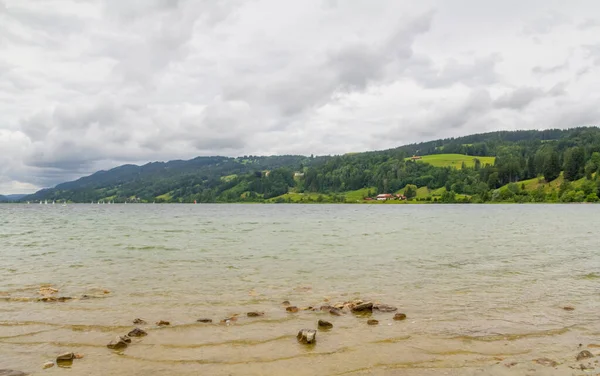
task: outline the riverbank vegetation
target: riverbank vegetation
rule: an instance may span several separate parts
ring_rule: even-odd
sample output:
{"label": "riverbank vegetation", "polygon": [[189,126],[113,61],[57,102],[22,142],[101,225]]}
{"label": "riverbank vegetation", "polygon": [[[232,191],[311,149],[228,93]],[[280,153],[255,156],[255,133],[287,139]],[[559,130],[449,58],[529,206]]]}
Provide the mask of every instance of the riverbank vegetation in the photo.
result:
{"label": "riverbank vegetation", "polygon": [[[411,203],[556,202],[597,202],[600,195],[600,129],[596,127],[561,130],[495,132],[407,145],[395,149],[333,156],[246,156],[237,158],[217,157],[200,157],[187,161],[156,162],[141,166],[127,165],[104,171],[27,196],[21,201],[66,200],[72,202],[111,201],[116,202],[190,202],[347,203],[400,204]],[[368,199],[383,193],[389,193],[407,198],[381,201]]]}

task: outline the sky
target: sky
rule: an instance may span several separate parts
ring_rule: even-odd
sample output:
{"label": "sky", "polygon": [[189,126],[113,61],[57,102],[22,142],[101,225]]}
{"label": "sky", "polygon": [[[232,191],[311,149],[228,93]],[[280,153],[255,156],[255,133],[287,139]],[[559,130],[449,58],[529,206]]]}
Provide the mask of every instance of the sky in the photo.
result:
{"label": "sky", "polygon": [[567,1],[383,0],[0,0],[0,194],[26,193],[126,163],[187,159],[207,155],[239,156],[284,154],[329,155],[390,148],[414,142],[499,130],[561,128],[600,124],[600,1]]}

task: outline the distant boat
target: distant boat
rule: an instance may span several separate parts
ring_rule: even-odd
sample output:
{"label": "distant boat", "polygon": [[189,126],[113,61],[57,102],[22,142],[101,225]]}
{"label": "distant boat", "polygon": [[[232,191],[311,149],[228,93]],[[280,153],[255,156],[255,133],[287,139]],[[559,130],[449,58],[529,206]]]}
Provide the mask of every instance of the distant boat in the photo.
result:
{"label": "distant boat", "polygon": [[53,206],[55,203],[54,199],[52,202]]}
{"label": "distant boat", "polygon": [[46,204],[47,206],[48,202],[46,199],[44,203],[45,204]]}
{"label": "distant boat", "polygon": [[63,206],[67,206],[67,204],[65,200],[62,205]]}

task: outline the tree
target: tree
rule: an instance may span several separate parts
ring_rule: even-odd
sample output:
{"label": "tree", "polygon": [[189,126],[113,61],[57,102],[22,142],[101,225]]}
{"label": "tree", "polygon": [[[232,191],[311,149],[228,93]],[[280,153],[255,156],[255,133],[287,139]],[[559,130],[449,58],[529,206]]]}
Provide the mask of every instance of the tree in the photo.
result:
{"label": "tree", "polygon": [[411,184],[407,184],[405,187],[404,191],[404,195],[407,199],[411,199],[417,196],[417,188],[415,185]]}
{"label": "tree", "polygon": [[546,156],[543,167],[543,174],[546,181],[549,182],[555,180],[560,174],[560,165],[558,153],[555,150]]}
{"label": "tree", "polygon": [[579,147],[568,148],[564,155],[564,178],[567,180],[572,181],[580,179],[583,175],[585,164],[585,154],[583,148]]}

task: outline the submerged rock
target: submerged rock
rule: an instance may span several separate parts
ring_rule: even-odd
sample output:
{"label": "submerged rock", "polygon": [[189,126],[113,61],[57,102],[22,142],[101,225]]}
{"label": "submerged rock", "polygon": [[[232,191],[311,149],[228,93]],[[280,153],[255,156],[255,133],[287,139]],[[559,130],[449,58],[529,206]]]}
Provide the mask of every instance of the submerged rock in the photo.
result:
{"label": "submerged rock", "polygon": [[367,321],[367,324],[370,325],[378,325],[379,323],[379,321],[374,319],[371,319]]}
{"label": "submerged rock", "polygon": [[62,297],[57,298],[57,301],[59,302],[63,302],[74,299],[71,297],[66,297],[64,296]]}
{"label": "submerged rock", "polygon": [[316,342],[316,330],[310,329],[303,329],[298,332],[297,336],[297,340],[301,343],[306,344],[312,344]]}
{"label": "submerged rock", "polygon": [[322,311],[328,311],[334,308],[333,306],[329,305],[322,305],[319,309]]}
{"label": "submerged rock", "polygon": [[401,320],[405,320],[407,318],[406,314],[402,313],[398,313],[394,315],[393,319],[397,321]]}
{"label": "submerged rock", "polygon": [[533,361],[543,366],[556,367],[558,364],[559,363],[555,361],[548,358],[538,358],[540,359],[536,359]]}
{"label": "submerged rock", "polygon": [[297,313],[299,311],[298,307],[294,306],[290,306],[286,308],[286,311],[292,313]]}
{"label": "submerged rock", "polygon": [[0,376],[26,376],[27,374],[23,372],[14,370],[6,369],[0,369]]}
{"label": "submerged rock", "polygon": [[198,319],[197,322],[204,323],[212,323],[213,321],[212,319],[204,318],[200,318],[202,319]]}
{"label": "submerged rock", "polygon": [[168,321],[161,320],[157,322],[156,321],[156,325],[161,326],[169,326],[170,324],[170,322]]}
{"label": "submerged rock", "polygon": [[566,311],[574,311],[575,309],[574,307],[570,306],[566,306],[562,308]]}
{"label": "submerged rock", "polygon": [[74,360],[76,358],[74,353],[66,353],[59,355],[56,359],[57,362],[70,361]]}
{"label": "submerged rock", "polygon": [[333,324],[327,321],[323,320],[319,320],[318,323],[318,327],[322,329],[329,329],[333,328]]}
{"label": "submerged rock", "polygon": [[589,351],[585,350],[583,350],[576,356],[576,360],[579,361],[583,359],[592,358],[595,356]]}
{"label": "submerged rock", "polygon": [[264,312],[260,312],[252,311],[254,312],[249,312],[247,313],[247,317],[257,317],[264,316],[265,313]]}
{"label": "submerged rock", "polygon": [[147,336],[148,333],[145,331],[139,328],[135,328],[126,335],[129,337],[140,337]]}
{"label": "submerged rock", "polygon": [[144,320],[140,318],[137,318],[133,320],[133,324],[140,325],[146,324],[148,323]]}
{"label": "submerged rock", "polygon": [[343,312],[338,308],[333,308],[329,310],[329,312],[330,314],[336,316],[342,316],[343,314]]}
{"label": "submerged rock", "polygon": [[381,312],[393,312],[398,310],[398,308],[390,305],[382,304],[378,304],[373,306],[373,310],[377,310]]}
{"label": "submerged rock", "polygon": [[288,306],[292,304],[287,300],[285,301],[283,301],[282,304],[284,306]]}
{"label": "submerged rock", "polygon": [[110,342],[107,346],[110,349],[117,350],[126,348],[131,341],[132,340],[128,337],[124,336],[118,336]]}
{"label": "submerged rock", "polygon": [[50,368],[54,366],[54,362],[47,362],[41,367],[44,369],[46,369]]}
{"label": "submerged rock", "polygon": [[366,303],[362,303],[355,305],[351,308],[352,312],[357,313],[361,313],[372,312],[373,308],[373,304],[372,302],[368,302]]}

